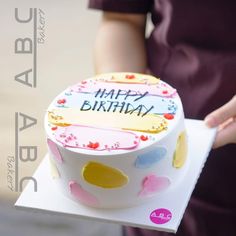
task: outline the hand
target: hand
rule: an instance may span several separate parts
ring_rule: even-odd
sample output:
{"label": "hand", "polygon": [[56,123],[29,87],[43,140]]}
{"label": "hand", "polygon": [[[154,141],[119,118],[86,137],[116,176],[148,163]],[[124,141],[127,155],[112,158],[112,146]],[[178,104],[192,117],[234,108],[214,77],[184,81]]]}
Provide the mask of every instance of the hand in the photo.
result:
{"label": "hand", "polygon": [[231,143],[236,143],[236,94],[230,101],[218,109],[206,116],[205,121],[206,125],[211,128],[216,127],[218,127],[218,129],[213,147],[213,148],[217,148]]}

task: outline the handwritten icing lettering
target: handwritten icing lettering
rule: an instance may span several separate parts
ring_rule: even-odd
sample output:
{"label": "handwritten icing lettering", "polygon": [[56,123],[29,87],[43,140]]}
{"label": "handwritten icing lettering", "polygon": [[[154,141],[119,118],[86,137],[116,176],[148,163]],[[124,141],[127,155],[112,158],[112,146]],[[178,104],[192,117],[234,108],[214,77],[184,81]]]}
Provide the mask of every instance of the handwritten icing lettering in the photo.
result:
{"label": "handwritten icing lettering", "polygon": [[[150,106],[148,107],[140,103],[135,105],[135,102],[143,98],[147,95],[148,95],[148,92],[142,93],[138,93],[134,91],[128,90],[129,91],[118,89],[120,90],[115,91],[114,89],[109,90],[100,88],[95,94],[94,96],[95,98],[104,99],[115,99],[113,100],[84,100],[84,101],[80,109],[80,111],[87,111],[91,110],[95,111],[112,112],[117,112],[127,114],[131,114],[135,113],[138,116],[142,115],[142,117],[148,114],[154,107],[155,106]],[[132,103],[130,102],[124,102],[129,99],[131,96],[133,99]],[[120,99],[124,99],[121,102]]]}
{"label": "handwritten icing lettering", "polygon": [[[94,93],[73,93],[73,101],[68,98],[66,103],[68,108],[71,107],[77,108],[78,110],[91,111],[97,111],[98,107],[99,107],[100,101],[106,101],[107,104],[102,105],[106,107],[106,112],[104,112],[102,107],[100,108],[100,112],[108,113],[112,113],[116,111],[120,113],[124,114],[126,108],[126,104],[131,103],[134,107],[138,107],[138,105],[143,105],[143,112],[147,111],[147,114],[152,114],[163,115],[167,113],[175,115],[177,109],[177,105],[172,99],[166,98],[164,99],[160,97],[152,96],[151,94],[145,95],[145,93],[139,93],[135,94],[131,92],[124,96],[123,95],[124,100],[122,99],[116,100],[115,97],[116,95],[113,96],[113,99],[106,99],[98,97],[96,98]],[[56,102],[55,103],[55,107],[61,107]],[[132,94],[137,96],[127,96]],[[131,108],[129,105],[129,111]],[[119,90],[117,88],[116,92]],[[136,95],[139,94],[139,96]]]}
{"label": "handwritten icing lettering", "polygon": [[95,101],[92,105],[92,102],[87,100],[85,100],[82,105],[80,109],[80,111],[87,111],[91,110],[95,111],[112,112],[117,112],[127,114],[131,114],[135,113],[138,117],[139,116],[141,115],[142,117],[148,114],[154,107],[155,106],[151,106],[147,108],[145,105],[140,105],[135,106],[130,103],[114,101]]}

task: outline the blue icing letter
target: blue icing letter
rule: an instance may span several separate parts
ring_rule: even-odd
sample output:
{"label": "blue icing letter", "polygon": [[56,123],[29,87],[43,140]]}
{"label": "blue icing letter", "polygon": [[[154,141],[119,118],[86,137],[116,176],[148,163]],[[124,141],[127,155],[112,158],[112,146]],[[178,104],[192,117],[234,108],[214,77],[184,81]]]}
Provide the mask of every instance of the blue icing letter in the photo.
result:
{"label": "blue icing letter", "polygon": [[135,167],[143,169],[148,168],[160,161],[166,155],[167,151],[164,147],[159,147],[149,152],[142,154],[138,156],[135,163]]}

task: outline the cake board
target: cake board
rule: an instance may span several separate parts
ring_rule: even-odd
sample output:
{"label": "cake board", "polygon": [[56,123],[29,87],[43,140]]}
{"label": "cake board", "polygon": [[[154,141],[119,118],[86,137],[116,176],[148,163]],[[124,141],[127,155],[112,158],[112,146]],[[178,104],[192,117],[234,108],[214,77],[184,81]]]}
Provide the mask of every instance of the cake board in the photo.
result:
{"label": "cake board", "polygon": [[47,154],[34,174],[34,177],[37,181],[38,188],[36,193],[31,183],[29,182],[18,199],[15,204],[16,208],[35,211],[45,212],[55,214],[61,214],[80,218],[79,217],[107,222],[117,223],[123,225],[131,226],[156,230],[176,233],[177,230],[197,181],[210,151],[216,134],[216,129],[210,129],[206,127],[203,121],[186,119],[186,126],[188,137],[188,143],[189,147],[188,156],[188,164],[189,166],[186,174],[181,183],[176,187],[161,193],[149,202],[135,207],[118,209],[99,209],[88,207],[70,200],[60,193],[53,181],[50,175],[48,159]]}

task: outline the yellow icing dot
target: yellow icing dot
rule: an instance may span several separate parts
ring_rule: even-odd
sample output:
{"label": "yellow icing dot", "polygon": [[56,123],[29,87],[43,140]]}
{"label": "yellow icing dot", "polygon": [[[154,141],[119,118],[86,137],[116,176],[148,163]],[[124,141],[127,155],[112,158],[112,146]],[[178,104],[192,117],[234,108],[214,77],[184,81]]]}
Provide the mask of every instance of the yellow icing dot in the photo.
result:
{"label": "yellow icing dot", "polygon": [[[119,128],[126,130],[139,131],[141,132],[154,133],[162,132],[161,131],[166,129],[167,125],[167,121],[160,116],[153,114],[148,114],[144,116],[139,116],[135,115],[127,115],[116,112],[111,113],[109,112],[105,112],[89,111],[83,112],[76,108],[58,108],[52,110],[48,112],[48,120],[51,124],[59,126],[65,126],[77,124],[90,126],[103,127],[104,125],[104,119],[106,122],[106,127]],[[62,118],[56,121],[55,117],[60,117]],[[96,119],[93,118],[96,117]]]}
{"label": "yellow icing dot", "polygon": [[50,170],[52,178],[55,179],[60,178],[60,175],[58,170],[55,164],[51,158],[49,158],[50,166]]}
{"label": "yellow icing dot", "polygon": [[85,165],[82,171],[82,175],[85,180],[89,183],[96,186],[104,188],[116,188],[121,187],[127,184],[128,182],[128,176],[125,175],[122,171],[96,162],[89,162],[89,163]]}
{"label": "yellow icing dot", "polygon": [[181,168],[184,164],[186,160],[187,156],[187,136],[185,131],[179,135],[176,146],[176,149],[173,158],[173,166],[176,168]]}

